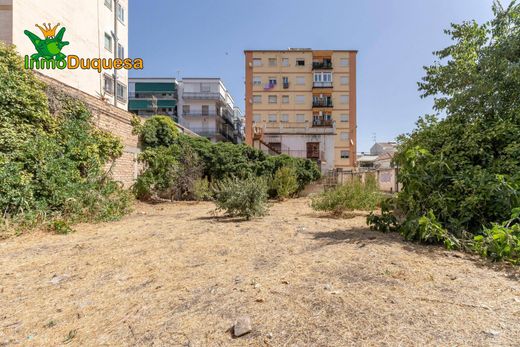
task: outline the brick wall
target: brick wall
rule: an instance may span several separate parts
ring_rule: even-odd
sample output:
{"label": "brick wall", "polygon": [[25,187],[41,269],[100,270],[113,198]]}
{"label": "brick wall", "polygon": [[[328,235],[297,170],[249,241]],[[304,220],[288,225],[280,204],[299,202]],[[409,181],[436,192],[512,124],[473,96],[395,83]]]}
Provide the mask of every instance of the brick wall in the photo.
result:
{"label": "brick wall", "polygon": [[[137,161],[137,156],[141,151],[139,142],[137,136],[132,134],[132,128],[131,121],[134,115],[120,108],[114,106],[98,98],[92,96],[68,85],[37,72],[35,72],[38,78],[48,85],[64,92],[69,95],[86,103],[92,113],[94,125],[119,137],[124,145],[123,155],[114,162],[107,165],[107,170],[110,169],[114,179],[123,183],[125,187],[130,187],[133,183],[143,168]],[[186,128],[177,124],[178,131],[189,136],[199,136]]]}
{"label": "brick wall", "polygon": [[109,104],[99,99],[92,96],[39,73],[36,73],[37,77],[48,85],[64,92],[86,103],[92,113],[94,125],[101,129],[106,130],[119,137],[124,145],[123,155],[114,162],[107,165],[107,170],[110,169],[113,179],[122,182],[125,187],[130,187],[133,183],[142,168],[136,161],[137,157],[140,152],[140,147],[138,137],[132,134],[132,128],[131,121],[133,114]]}

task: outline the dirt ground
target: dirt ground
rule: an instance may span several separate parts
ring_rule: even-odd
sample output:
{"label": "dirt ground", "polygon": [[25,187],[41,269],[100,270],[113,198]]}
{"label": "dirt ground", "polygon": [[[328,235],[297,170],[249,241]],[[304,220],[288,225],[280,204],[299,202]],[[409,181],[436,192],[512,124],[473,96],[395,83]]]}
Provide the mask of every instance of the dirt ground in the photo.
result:
{"label": "dirt ground", "polygon": [[[333,219],[312,212],[305,198],[272,205],[270,216],[249,222],[213,217],[214,204],[210,203],[178,203],[154,205],[137,205],[136,212],[118,222],[78,226],[76,233],[61,236],[37,232],[0,242],[0,346],[54,346],[58,345],[119,346],[342,346],[357,345],[392,346],[426,345],[445,346],[520,346],[520,284],[517,270],[497,266],[465,254],[403,242],[399,236],[369,231],[361,214],[349,219]],[[246,315],[252,319],[252,333],[234,339],[229,329],[237,317]]]}

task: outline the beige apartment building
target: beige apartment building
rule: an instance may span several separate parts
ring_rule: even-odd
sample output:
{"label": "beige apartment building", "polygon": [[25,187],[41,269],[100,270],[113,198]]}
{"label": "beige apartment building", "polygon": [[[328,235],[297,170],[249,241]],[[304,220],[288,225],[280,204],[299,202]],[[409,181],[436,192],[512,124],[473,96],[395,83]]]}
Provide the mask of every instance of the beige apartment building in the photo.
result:
{"label": "beige apartment building", "polygon": [[[59,23],[56,33],[62,28],[66,28],[63,40],[70,43],[61,50],[64,55],[75,55],[81,58],[125,58],[128,51],[128,0],[0,0],[0,40],[15,45],[22,56],[30,56],[36,52],[34,45],[24,33],[25,29],[44,39],[43,33],[36,25],[50,24],[52,28]],[[100,98],[123,109],[127,109],[128,81],[128,71],[124,69],[97,71],[93,69],[85,70],[79,69],[71,70],[67,69],[59,70],[38,69],[38,71],[48,76],[91,95]]]}
{"label": "beige apartment building", "polygon": [[334,169],[353,169],[356,165],[356,59],[357,51],[349,50],[328,50],[291,49],[287,50],[245,50],[246,74],[246,143],[272,154],[284,153],[296,157],[308,158],[317,161],[323,171]]}

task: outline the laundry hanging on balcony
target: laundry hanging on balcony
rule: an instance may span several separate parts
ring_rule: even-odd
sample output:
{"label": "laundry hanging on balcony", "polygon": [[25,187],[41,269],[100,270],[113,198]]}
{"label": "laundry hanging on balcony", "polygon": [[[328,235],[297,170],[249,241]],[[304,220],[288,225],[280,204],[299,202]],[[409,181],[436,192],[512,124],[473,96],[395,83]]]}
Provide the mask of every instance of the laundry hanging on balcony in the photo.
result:
{"label": "laundry hanging on balcony", "polygon": [[273,89],[276,85],[275,83],[268,83],[264,85],[264,90],[269,90]]}

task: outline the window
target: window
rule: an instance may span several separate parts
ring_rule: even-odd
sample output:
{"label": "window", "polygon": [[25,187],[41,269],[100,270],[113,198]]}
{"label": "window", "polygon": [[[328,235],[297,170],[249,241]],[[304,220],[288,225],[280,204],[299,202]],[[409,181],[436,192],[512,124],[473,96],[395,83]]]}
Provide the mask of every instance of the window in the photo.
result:
{"label": "window", "polygon": [[125,58],[125,51],[124,47],[120,44],[118,42],[118,47],[117,56],[118,58],[123,59]]}
{"label": "window", "polygon": [[348,85],[349,83],[349,77],[347,76],[341,76],[340,79],[340,84],[343,85]]}
{"label": "window", "polygon": [[271,66],[272,67],[277,65],[277,61],[276,58],[269,58],[268,61],[269,66]]}
{"label": "window", "polygon": [[289,66],[289,59],[287,58],[282,58],[282,66],[287,67]]}
{"label": "window", "polygon": [[120,4],[118,2],[117,7],[117,17],[120,22],[123,23],[125,22],[125,11],[124,7]]}
{"label": "window", "polygon": [[303,95],[296,95],[295,100],[296,104],[301,104],[305,103],[305,96]]}
{"label": "window", "polygon": [[348,104],[349,102],[349,95],[342,95],[341,94],[340,99],[341,104]]}
{"label": "window", "polygon": [[343,141],[348,141],[349,137],[349,136],[348,132],[341,132],[340,135],[340,139]]}
{"label": "window", "polygon": [[277,81],[276,77],[269,77],[269,85],[274,86],[276,86],[277,82]]}
{"label": "window", "polygon": [[105,33],[105,37],[104,44],[105,49],[111,52],[113,51],[113,47],[112,38],[109,34]]}
{"label": "window", "polygon": [[211,85],[207,84],[201,84],[200,86],[200,90],[201,92],[205,92],[207,93],[211,91]]}
{"label": "window", "polygon": [[271,123],[277,122],[277,115],[275,114],[269,114],[268,117],[268,122]]}
{"label": "window", "polygon": [[258,67],[258,66],[262,66],[262,62],[261,58],[253,58],[253,66]]}
{"label": "window", "polygon": [[349,118],[347,114],[341,114],[340,117],[340,121],[343,122],[349,122]]}
{"label": "window", "polygon": [[269,95],[268,98],[268,103],[271,104],[276,104],[277,102],[277,96],[275,95]]}
{"label": "window", "polygon": [[260,104],[262,99],[261,95],[253,95],[253,104]]}
{"label": "window", "polygon": [[341,149],[340,154],[341,159],[348,159],[350,155],[349,151],[347,150],[342,150]]}
{"label": "window", "polygon": [[288,122],[289,120],[289,115],[287,114],[282,114],[281,117],[281,122]]}
{"label": "window", "polygon": [[254,114],[253,117],[253,122],[257,123],[261,122],[261,115],[259,114]]}
{"label": "window", "polygon": [[202,115],[205,116],[209,115],[209,105],[202,105],[201,107]]}
{"label": "window", "polygon": [[104,0],[104,2],[105,6],[109,8],[111,11],[112,9],[112,0]]}
{"label": "window", "polygon": [[332,85],[332,73],[328,72],[315,72],[313,76],[314,86],[321,87],[331,87]]}
{"label": "window", "polygon": [[296,84],[299,85],[305,85],[305,77],[301,76],[297,76],[296,79]]}
{"label": "window", "polygon": [[110,94],[113,94],[114,90],[113,78],[110,76],[105,74],[104,77],[104,91]]}
{"label": "window", "polygon": [[289,102],[289,96],[287,95],[283,95],[282,98],[282,104],[288,104]]}
{"label": "window", "polygon": [[189,115],[190,113],[190,105],[183,105],[182,110],[183,110],[183,114],[185,115]]}
{"label": "window", "polygon": [[127,98],[127,89],[126,85],[123,84],[119,82],[117,84],[117,98],[121,100],[126,100]]}
{"label": "window", "polygon": [[296,66],[305,66],[305,60],[300,58],[296,59]]}
{"label": "window", "polygon": [[347,58],[341,58],[340,61],[340,66],[344,67],[348,67],[349,65],[349,59]]}
{"label": "window", "polygon": [[297,114],[296,117],[296,121],[301,123],[305,122],[305,115],[303,114]]}
{"label": "window", "polygon": [[253,85],[261,85],[262,81],[261,83],[261,77],[259,76],[254,76],[253,79]]}

